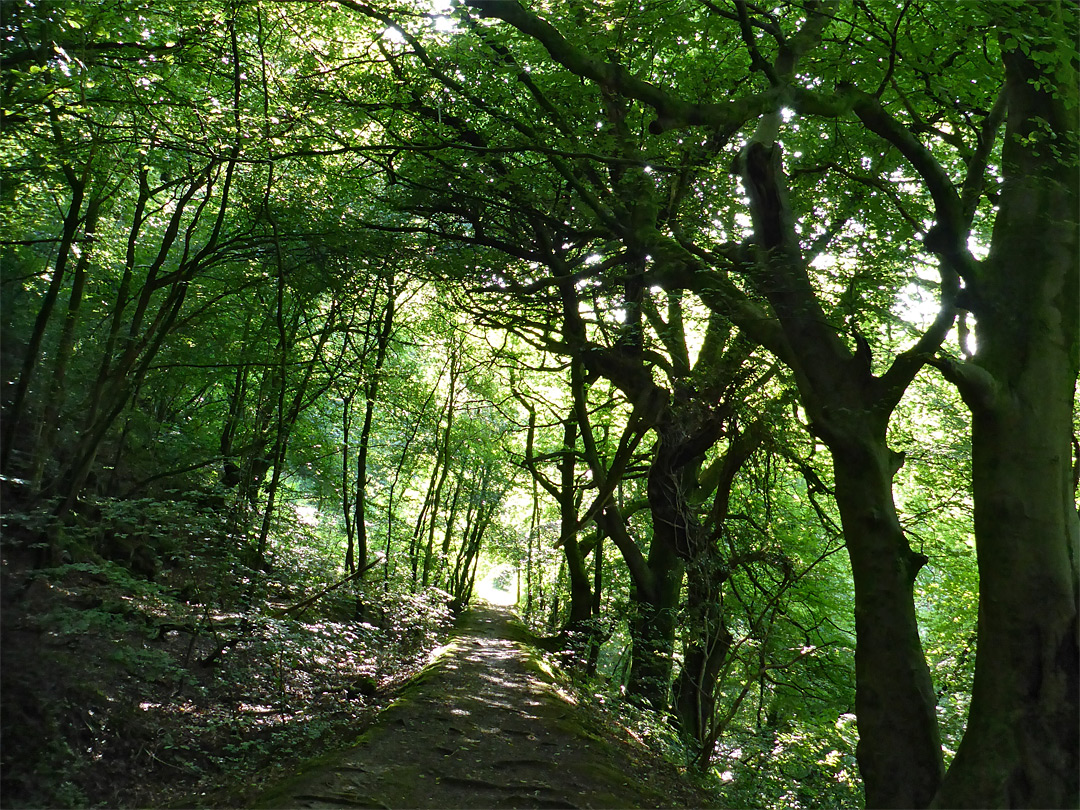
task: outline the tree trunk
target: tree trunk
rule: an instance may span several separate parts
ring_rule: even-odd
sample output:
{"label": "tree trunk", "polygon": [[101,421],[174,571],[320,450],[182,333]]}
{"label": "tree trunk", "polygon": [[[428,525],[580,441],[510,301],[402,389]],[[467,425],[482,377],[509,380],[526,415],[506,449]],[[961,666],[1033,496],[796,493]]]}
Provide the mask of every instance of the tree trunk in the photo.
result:
{"label": "tree trunk", "polygon": [[[718,422],[712,424],[711,413],[701,411],[681,397],[676,397],[654,428],[658,437],[649,471],[647,492],[653,530],[648,561],[656,588],[653,601],[644,614],[656,626],[648,630],[639,627],[635,636],[634,664],[631,669],[632,689],[647,689],[649,702],[658,710],[666,709],[672,667],[671,656],[674,645],[674,613],[680,597],[684,564],[705,554],[708,548],[700,522],[687,501],[687,496],[693,489],[700,460],[715,441]],[[654,645],[640,654],[636,646],[639,637]],[[632,682],[638,676],[660,682],[637,685]],[[662,652],[666,659],[662,667],[657,659]],[[707,421],[712,429],[701,432]],[[647,671],[639,671],[639,662]]]}
{"label": "tree trunk", "polygon": [[35,492],[40,490],[46,464],[55,452],[59,419],[66,395],[66,372],[74,344],[75,332],[85,288],[88,267],[102,199],[95,197],[89,201],[85,218],[84,230],[88,243],[81,252],[76,263],[68,304],[55,354],[53,370],[35,449],[32,475],[32,487]]}
{"label": "tree trunk", "polygon": [[724,667],[733,639],[725,621],[723,605],[723,587],[729,578],[731,564],[717,545],[728,517],[731,495],[736,477],[763,439],[765,417],[763,416],[744,430],[735,434],[734,423],[729,424],[727,449],[706,470],[700,471],[702,456],[697,457],[694,464],[696,487],[692,501],[701,508],[712,494],[712,505],[709,511],[709,537],[701,537],[690,545],[694,552],[687,565],[687,616],[683,665],[673,687],[675,709],[684,734],[698,746],[696,762],[700,769],[708,768],[723,726],[715,718],[717,681]]}
{"label": "tree trunk", "polygon": [[369,553],[366,516],[367,496],[368,449],[375,402],[369,391],[365,408],[365,415],[361,430],[356,460],[356,486],[354,502],[354,520],[355,555],[357,570],[367,569]]}
{"label": "tree trunk", "polygon": [[129,402],[133,392],[137,391],[153,359],[170,333],[182,307],[187,293],[187,283],[177,285],[160,308],[154,323],[148,330],[153,337],[147,336],[145,352],[141,358],[131,355],[128,362],[113,371],[108,386],[108,407],[101,410],[92,406],[90,418],[72,454],[73,460],[68,466],[66,473],[59,478],[56,489],[63,497],[53,513],[58,522],[66,521],[89,476],[102,443],[117,419]]}
{"label": "tree trunk", "polygon": [[288,440],[292,425],[286,421],[285,398],[287,386],[288,359],[297,331],[299,312],[298,307],[288,336],[285,325],[285,272],[281,244],[276,222],[271,219],[273,231],[276,261],[276,300],[275,321],[278,332],[278,383],[275,395],[275,410],[276,418],[273,449],[270,458],[273,469],[271,480],[267,488],[267,499],[256,547],[257,563],[261,565],[264,561]]}
{"label": "tree trunk", "polygon": [[[233,383],[228,395],[228,411],[220,434],[219,447],[222,459],[221,483],[227,489],[235,489],[241,481],[241,469],[235,462],[235,439],[240,425],[245,403],[249,370],[246,363],[240,363],[237,367]],[[245,320],[240,346],[246,348],[250,331],[251,317],[250,311]]]}
{"label": "tree trunk", "polygon": [[627,686],[627,694],[646,703],[659,712],[667,708],[672,669],[672,655],[677,612],[682,583],[683,564],[671,546],[653,540],[647,560],[653,583],[652,591],[645,591],[635,583],[631,590],[632,612],[630,631],[633,647],[633,656]]}
{"label": "tree trunk", "polygon": [[[926,808],[934,796],[943,773],[943,761],[936,719],[936,699],[920,640],[913,602],[913,582],[926,558],[912,552],[900,526],[892,494],[892,479],[900,463],[885,441],[888,419],[921,361],[897,360],[886,375],[874,377],[869,345],[859,336],[855,353],[848,350],[826,316],[810,282],[794,227],[779,147],[757,142],[755,137],[744,153],[743,174],[750,198],[758,249],[755,279],[781,322],[800,394],[814,430],[832,451],[837,502],[852,568],[856,619],[856,710],[860,738],[857,755],[868,807]],[[944,333],[939,318],[930,334],[939,342]]]}
{"label": "tree trunk", "polygon": [[[132,392],[138,388],[150,365],[175,325],[194,277],[215,252],[229,205],[230,190],[239,147],[234,145],[224,169],[224,178],[215,221],[202,247],[191,255],[190,244],[203,221],[203,214],[213,195],[215,183],[212,170],[193,178],[177,199],[156,258],[151,262],[131,318],[127,337],[116,361],[108,354],[104,358],[92,390],[82,431],[66,470],[58,479],[55,489],[63,497],[54,514],[58,521],[66,520],[88,478],[102,442],[127,404]],[[187,225],[182,243],[186,246],[175,270],[162,277],[160,273],[178,238],[186,206],[201,188],[206,194]],[[144,327],[143,323],[158,289],[167,288],[150,323]],[[126,301],[118,298],[113,323],[118,332]],[[233,70],[238,83],[239,67]]]}
{"label": "tree trunk", "polygon": [[592,605],[592,593],[588,573],[577,538],[577,511],[575,483],[575,449],[578,425],[571,416],[565,421],[562,454],[560,465],[560,540],[566,561],[570,587],[570,610],[564,630],[576,630],[591,617]]}
{"label": "tree trunk", "polygon": [[[456,480],[442,540],[440,560],[444,565],[449,558],[449,554],[458,508],[460,496],[464,486],[463,478],[458,477]],[[425,554],[425,565],[423,579],[423,586],[426,587],[429,582],[431,564],[433,559],[434,534],[429,534],[428,548]],[[435,580],[440,587],[446,584],[444,576],[436,576]]]}
{"label": "tree trunk", "polygon": [[[1004,182],[989,255],[975,284],[977,349],[970,367],[955,378],[973,414],[972,453],[974,512],[980,591],[976,666],[967,730],[935,803],[942,807],[1076,807],[1080,801],[1080,646],[1078,642],[1078,522],[1070,448],[1078,357],[1078,179],[1075,163],[1075,107],[1068,109],[1059,94],[1076,95],[1076,75],[1065,58],[1044,49],[1043,60],[1061,72],[1052,82],[1029,55],[1018,49],[1005,54],[1009,113],[1003,150]],[[1032,17],[1037,28],[1059,25],[1057,4],[1044,3]]]}
{"label": "tree trunk", "polygon": [[[603,548],[605,536],[602,528],[598,524],[595,544],[592,551],[593,555],[593,581],[592,616],[597,617],[602,616],[602,611],[604,580],[603,565],[604,559]],[[586,672],[589,677],[595,677],[598,664],[600,651],[606,638],[601,632],[599,627],[595,627],[590,637],[587,666]]]}
{"label": "tree trunk", "polygon": [[733,639],[723,619],[721,588],[727,577],[727,570],[718,549],[714,547],[687,564],[687,640],[684,651],[682,667],[673,686],[673,703],[683,734],[701,748],[697,758],[699,762],[709,763],[714,743],[712,729],[716,698],[716,683]]}
{"label": "tree trunk", "polygon": [[[525,615],[526,625],[530,624],[533,616],[534,596],[533,576],[534,568],[534,547],[539,545],[539,529],[540,501],[538,484],[534,476],[532,480],[532,492],[529,528],[527,538],[526,577],[526,596]],[[527,437],[526,458],[532,458],[534,445],[536,422],[536,409],[522,400],[528,410],[529,416],[529,424]]]}
{"label": "tree trunk", "polygon": [[[482,507],[477,496],[477,490],[472,486],[467,494],[467,507],[461,537],[453,570],[450,574],[448,589],[452,595],[457,596],[461,591],[467,571],[467,564],[466,560],[469,550],[470,539],[482,515]],[[465,486],[464,476],[461,480],[461,486]],[[446,546],[448,555],[450,545],[449,541]]]}
{"label": "tree trunk", "polygon": [[886,445],[883,437],[832,441],[836,497],[852,568],[855,597],[856,654],[856,713],[859,732],[857,755],[866,793],[867,807],[926,807],[935,793],[944,770],[936,714],[936,698],[920,640],[913,599],[913,581],[927,558],[911,550],[899,522],[892,495],[892,479],[899,462]]}
{"label": "tree trunk", "polygon": [[[416,546],[420,545],[423,534],[427,532],[427,548],[434,549],[435,531],[438,519],[438,512],[442,502],[442,494],[449,472],[451,457],[451,441],[456,409],[456,389],[459,371],[457,349],[452,343],[449,374],[449,386],[444,408],[446,424],[442,428],[442,417],[434,424],[433,453],[435,459],[423,505],[414,528],[412,541]],[[448,560],[453,527],[453,514],[446,522],[442,551],[444,564]],[[430,557],[425,555],[425,582],[430,568]],[[462,485],[459,477],[454,497],[455,504]]]}
{"label": "tree trunk", "polygon": [[[268,490],[268,500],[257,549],[260,561],[265,551],[275,499],[283,471],[287,448],[297,419],[306,406],[304,401],[315,369],[322,359],[322,353],[327,341],[337,325],[338,308],[339,304],[336,300],[331,302],[330,308],[311,355],[304,368],[304,374],[299,382],[288,410],[283,413],[279,421],[272,460],[274,471]],[[285,363],[282,362],[282,396],[285,388]],[[292,335],[297,334],[295,321],[291,329]],[[284,407],[283,395],[279,400],[279,408]]]}
{"label": "tree trunk", "polygon": [[559,618],[561,602],[560,598],[562,586],[562,582],[565,570],[565,557],[560,557],[560,564],[551,590],[552,596],[547,625],[550,630],[555,631],[559,626]]}
{"label": "tree trunk", "polygon": [[[480,503],[476,509],[474,519],[463,535],[451,586],[451,611],[456,613],[465,608],[471,599],[482,541],[497,508],[493,503],[486,509]],[[486,468],[482,471],[480,486],[473,492],[473,501],[478,500],[486,485],[490,471]]]}
{"label": "tree trunk", "polygon": [[[356,464],[356,489],[354,527],[356,543],[356,568],[362,571],[368,569],[368,544],[366,518],[368,453],[375,406],[377,401],[380,378],[387,354],[394,323],[396,296],[393,274],[387,277],[387,301],[377,337],[376,356],[372,373],[366,387],[366,403],[364,419],[360,433]],[[385,563],[389,567],[389,555]]]}
{"label": "tree trunk", "polygon": [[356,572],[355,559],[355,533],[352,518],[352,508],[348,472],[351,465],[350,440],[351,418],[351,404],[355,392],[349,392],[343,397],[342,418],[342,476],[341,480],[342,492],[342,506],[346,537],[345,569],[348,574],[352,574]]}
{"label": "tree trunk", "polygon": [[68,169],[67,173],[72,191],[71,200],[64,221],[58,255],[53,274],[44,296],[27,346],[16,385],[15,393],[5,414],[0,453],[0,466],[5,474],[11,474],[11,456],[18,428],[22,420],[31,377],[40,358],[42,345],[48,324],[65,279],[66,267],[72,252],[77,230],[82,218],[82,207],[86,183]]}

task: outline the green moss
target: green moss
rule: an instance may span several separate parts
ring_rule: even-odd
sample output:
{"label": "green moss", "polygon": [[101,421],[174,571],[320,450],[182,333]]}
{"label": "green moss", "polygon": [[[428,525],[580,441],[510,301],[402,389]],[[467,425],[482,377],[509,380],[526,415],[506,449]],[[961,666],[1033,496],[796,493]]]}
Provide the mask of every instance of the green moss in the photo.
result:
{"label": "green moss", "polygon": [[[298,788],[307,780],[338,763],[342,754],[342,750],[336,750],[329,753],[305,761],[299,770],[278,783],[269,791],[260,795],[257,801],[250,806],[254,808],[274,808],[288,806],[295,796]],[[350,748],[355,747],[370,739],[378,738],[384,731],[376,725],[360,736]],[[217,797],[212,806],[228,806],[227,797]]]}
{"label": "green moss", "polygon": [[524,662],[524,668],[529,674],[534,675],[543,682],[554,685],[559,682],[556,672],[547,662],[531,655],[528,655]]}

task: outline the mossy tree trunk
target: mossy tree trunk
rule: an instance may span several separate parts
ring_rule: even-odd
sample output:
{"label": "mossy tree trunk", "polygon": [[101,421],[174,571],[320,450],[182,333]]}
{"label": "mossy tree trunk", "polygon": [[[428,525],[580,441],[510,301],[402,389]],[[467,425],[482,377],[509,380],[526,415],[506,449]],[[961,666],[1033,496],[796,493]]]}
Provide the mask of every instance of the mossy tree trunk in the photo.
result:
{"label": "mossy tree trunk", "polygon": [[589,575],[581,548],[577,538],[577,490],[575,484],[575,473],[576,465],[575,448],[578,432],[578,424],[572,416],[564,422],[564,432],[562,454],[560,461],[560,487],[558,500],[560,509],[560,541],[566,561],[570,590],[570,608],[565,630],[577,630],[592,617],[592,592]]}
{"label": "mossy tree trunk", "polygon": [[[900,355],[885,375],[874,376],[869,345],[857,334],[855,352],[849,351],[825,315],[811,285],[794,226],[779,146],[754,141],[746,149],[743,165],[757,240],[756,285],[766,295],[784,330],[789,358],[813,431],[832,450],[836,500],[852,565],[856,622],[856,711],[859,733],[857,757],[869,807],[926,807],[934,796],[944,770],[932,682],[920,640],[913,599],[914,579],[927,558],[912,551],[900,526],[892,491],[892,478],[903,460],[887,446],[886,433],[890,415],[923,360],[914,354]],[[952,318],[940,318],[919,344],[933,349],[940,343]]]}
{"label": "mossy tree trunk", "polygon": [[697,761],[706,763],[710,760],[713,746],[710,742],[716,702],[716,686],[718,677],[734,639],[723,617],[722,587],[728,576],[728,569],[717,548],[711,547],[687,565],[687,591],[688,637],[683,654],[682,666],[673,686],[673,704],[683,735],[699,747]]}
{"label": "mossy tree trunk", "polygon": [[669,688],[671,680],[676,618],[683,577],[683,563],[670,545],[654,541],[650,546],[647,562],[652,586],[647,589],[635,582],[631,589],[632,616],[630,623],[630,633],[632,641],[632,660],[627,686],[627,694],[659,711],[667,709]]}
{"label": "mossy tree trunk", "polygon": [[[1078,272],[1077,74],[1065,55],[1045,45],[1026,51],[1012,41],[1013,49],[1005,53],[1008,111],[1002,158],[1004,179],[990,253],[973,282],[977,347],[971,362],[942,367],[958,384],[973,417],[972,449],[974,513],[980,583],[978,642],[972,699],[966,733],[935,803],[942,807],[1075,807],[1080,799],[1080,650],[1078,646],[1078,524],[1070,443],[1078,362]],[[1059,42],[1064,11],[1059,4],[1043,3],[1030,22]]]}

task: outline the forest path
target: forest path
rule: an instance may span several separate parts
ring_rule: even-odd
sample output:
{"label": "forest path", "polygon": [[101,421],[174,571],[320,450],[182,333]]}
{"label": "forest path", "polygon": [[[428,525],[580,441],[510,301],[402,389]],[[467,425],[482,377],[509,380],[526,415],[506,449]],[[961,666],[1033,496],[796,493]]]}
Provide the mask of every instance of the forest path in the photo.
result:
{"label": "forest path", "polygon": [[261,797],[256,807],[337,808],[585,808],[708,807],[711,798],[682,779],[676,768],[587,707],[576,706],[570,693],[563,691],[538,654],[521,642],[524,632],[507,609],[481,604],[463,614],[450,644],[436,660],[404,688],[398,700],[386,709],[355,747],[319,762]]}

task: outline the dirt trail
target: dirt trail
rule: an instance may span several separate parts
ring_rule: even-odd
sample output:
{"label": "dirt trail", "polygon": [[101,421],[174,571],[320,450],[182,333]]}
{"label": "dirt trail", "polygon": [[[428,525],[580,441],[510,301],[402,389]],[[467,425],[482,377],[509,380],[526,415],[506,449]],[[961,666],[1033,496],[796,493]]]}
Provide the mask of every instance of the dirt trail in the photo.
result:
{"label": "dirt trail", "polygon": [[675,768],[622,731],[573,703],[534,651],[515,640],[523,634],[508,611],[494,606],[479,606],[467,611],[446,651],[402,691],[400,698],[385,710],[355,747],[325,760],[263,795],[256,807],[337,808],[580,808],[707,807],[711,798],[684,781]]}

